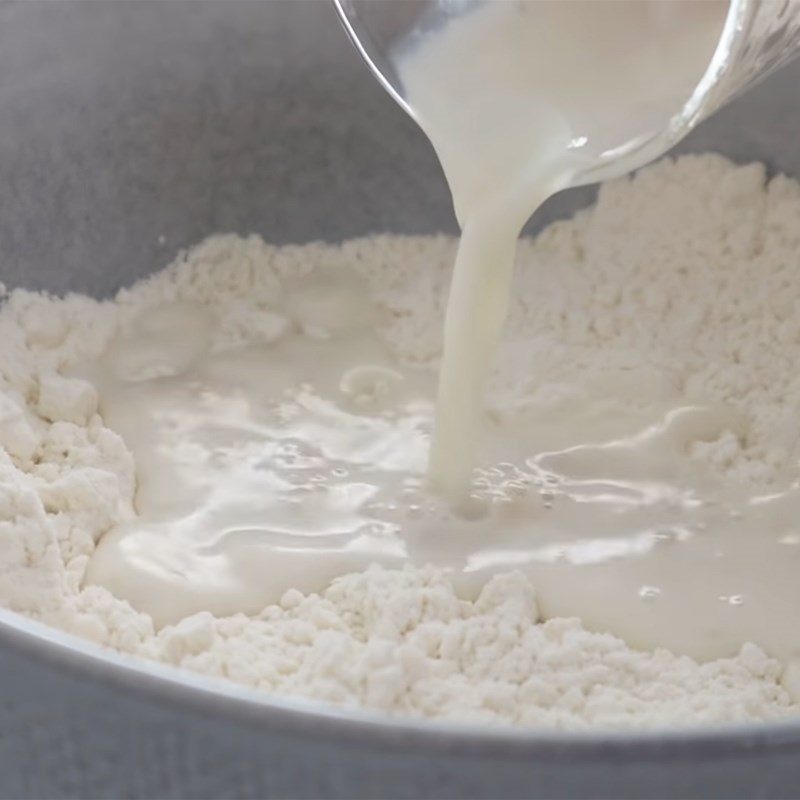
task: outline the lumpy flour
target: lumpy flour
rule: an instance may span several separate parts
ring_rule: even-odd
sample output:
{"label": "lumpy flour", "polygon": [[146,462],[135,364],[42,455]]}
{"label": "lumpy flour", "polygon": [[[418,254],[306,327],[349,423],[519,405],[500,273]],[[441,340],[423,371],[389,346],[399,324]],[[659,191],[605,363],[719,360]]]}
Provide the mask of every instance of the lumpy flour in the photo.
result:
{"label": "lumpy flour", "polygon": [[[135,519],[136,467],[126,442],[102,421],[95,386],[74,374],[76,365],[93,362],[148,313],[168,303],[202,305],[214,319],[211,349],[222,353],[282,336],[283,285],[313,271],[364,279],[375,303],[378,334],[403,362],[433,369],[440,351],[440,326],[454,241],[444,237],[371,237],[342,244],[274,248],[255,237],[216,236],[181,256],[171,267],[105,303],[74,295],[60,300],[16,289],[0,311],[0,373],[4,382],[0,412],[0,600],[6,607],[120,650],[275,692],[422,716],[569,727],[658,725],[767,719],[796,712],[782,664],[749,643],[735,656],[702,663],[662,650],[637,650],[572,618],[550,618],[533,582],[517,571],[495,575],[469,600],[455,590],[450,575],[438,567],[369,568],[335,579],[320,595],[287,589],[278,602],[250,615],[215,616],[202,611],[156,630],[152,618],[84,578],[97,543],[110,529]],[[613,395],[611,410],[646,408],[662,394],[732,412],[713,438],[684,433],[688,457],[708,474],[768,497],[798,483],[800,384],[795,368],[800,352],[800,310],[796,290],[800,239],[800,185],[780,175],[767,183],[761,165],[738,167],[715,155],[663,161],[632,179],[602,186],[597,206],[520,244],[515,298],[491,386],[490,413],[500,418],[512,407],[569,415],[587,392]],[[800,537],[789,521],[782,533],[790,563]]]}

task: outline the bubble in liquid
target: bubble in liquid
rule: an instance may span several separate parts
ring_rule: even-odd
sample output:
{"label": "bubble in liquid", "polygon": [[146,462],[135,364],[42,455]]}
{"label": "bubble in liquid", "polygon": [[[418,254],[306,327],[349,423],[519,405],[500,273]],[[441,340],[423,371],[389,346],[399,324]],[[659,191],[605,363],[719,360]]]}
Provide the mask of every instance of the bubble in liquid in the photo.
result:
{"label": "bubble in liquid", "polygon": [[642,586],[639,590],[638,594],[641,599],[651,602],[659,598],[661,594],[661,589],[653,586]]}
{"label": "bubble in liquid", "polygon": [[736,594],[732,595],[725,595],[719,596],[719,600],[727,603],[730,605],[737,606],[743,604],[744,600],[743,595]]}

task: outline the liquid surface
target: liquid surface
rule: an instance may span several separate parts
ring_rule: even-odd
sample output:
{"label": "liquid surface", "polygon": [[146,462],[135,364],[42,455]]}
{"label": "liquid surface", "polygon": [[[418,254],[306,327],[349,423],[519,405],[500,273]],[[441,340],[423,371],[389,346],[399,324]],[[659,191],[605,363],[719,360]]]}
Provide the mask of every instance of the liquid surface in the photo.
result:
{"label": "liquid surface", "polygon": [[670,0],[510,0],[506,2],[453,3],[451,16],[442,24],[412,34],[394,55],[404,94],[436,150],[448,180],[463,233],[455,267],[445,325],[445,345],[438,392],[435,434],[430,457],[431,483],[456,506],[468,499],[480,430],[480,411],[488,366],[500,336],[510,290],[516,240],[525,221],[553,192],[582,182],[581,173],[663,130],[692,94],[713,56],[725,19],[728,2],[674,2]]}
{"label": "liquid surface", "polygon": [[[800,490],[795,486],[771,496],[754,496],[738,486],[714,482],[686,453],[691,442],[714,439],[724,430],[736,430],[741,421],[726,407],[686,406],[667,393],[639,412],[612,405],[605,392],[564,414],[533,407],[481,417],[487,436],[479,452],[475,492],[479,508],[472,520],[452,513],[447,503],[426,491],[425,468],[434,408],[435,374],[398,363],[372,331],[366,289],[353,286],[330,298],[330,285],[308,277],[284,299],[297,313],[274,342],[214,352],[214,316],[202,307],[184,303],[153,308],[115,340],[101,361],[76,368],[98,387],[104,422],[122,435],[134,455],[137,472],[136,519],[105,534],[92,558],[86,578],[152,615],[159,626],[198,611],[256,613],[291,588],[318,590],[331,578],[374,562],[392,565],[431,563],[450,569],[462,593],[471,595],[494,573],[518,568],[533,580],[544,616],[580,616],[588,628],[618,634],[638,648],[665,647],[703,659],[733,654],[748,639],[783,659],[800,655],[800,635],[794,622],[800,599],[800,538],[793,532],[800,508]],[[297,321],[348,320],[347,326],[322,332]]]}

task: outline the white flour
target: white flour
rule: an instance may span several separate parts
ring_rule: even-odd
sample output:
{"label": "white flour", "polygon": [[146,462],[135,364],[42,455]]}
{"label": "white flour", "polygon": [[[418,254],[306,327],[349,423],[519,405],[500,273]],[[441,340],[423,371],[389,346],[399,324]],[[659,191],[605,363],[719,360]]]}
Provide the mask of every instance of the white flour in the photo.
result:
{"label": "white flour", "polygon": [[[91,385],[58,374],[77,361],[98,356],[114,334],[146,309],[174,299],[205,303],[220,319],[215,346],[222,349],[255,339],[271,340],[282,321],[264,309],[280,304],[277,278],[312,270],[355,270],[368,279],[381,310],[380,329],[400,356],[417,361],[434,361],[439,353],[441,316],[455,241],[444,237],[372,237],[343,244],[274,248],[253,237],[218,236],[205,241],[163,272],[104,303],[75,295],[61,300],[21,291],[11,293],[0,315],[0,601],[3,605],[106,645],[277,692],[424,716],[572,727],[592,725],[643,726],[771,718],[799,711],[780,684],[781,666],[750,644],[737,657],[703,664],[665,652],[639,653],[609,635],[587,632],[577,620],[538,618],[534,587],[514,573],[492,579],[475,603],[460,600],[443,574],[430,569],[371,570],[339,579],[321,596],[290,592],[256,617],[195,615],[156,633],[152,621],[99,587],[80,588],[88,558],[102,533],[133,514],[134,464],[122,440],[103,425]],[[779,176],[765,186],[762,166],[736,167],[714,155],[662,162],[634,178],[603,187],[598,206],[521,244],[515,301],[493,384],[497,408],[532,400],[568,410],[591,384],[612,387],[618,401],[638,405],[665,384],[692,400],[730,403],[748,420],[743,430],[693,447],[693,455],[719,472],[758,486],[783,486],[798,480],[800,385],[795,366],[800,356],[800,316],[796,278],[800,249],[800,184]]]}

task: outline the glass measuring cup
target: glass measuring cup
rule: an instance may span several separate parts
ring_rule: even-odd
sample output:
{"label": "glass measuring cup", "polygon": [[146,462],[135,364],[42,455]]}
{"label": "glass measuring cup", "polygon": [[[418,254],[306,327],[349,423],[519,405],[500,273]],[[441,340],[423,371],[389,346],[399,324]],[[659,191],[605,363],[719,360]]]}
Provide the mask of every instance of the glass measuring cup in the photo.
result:
{"label": "glass measuring cup", "polygon": [[[574,179],[573,185],[608,179],[642,166],[665,152],[721,106],[781,66],[800,54],[800,0],[730,0],[725,22],[714,53],[704,74],[682,107],[678,108],[662,129],[605,150]],[[434,29],[451,18],[467,12],[483,2],[500,2],[504,0],[333,0],[341,21],[356,47],[383,86],[410,116],[419,122],[416,112],[405,96],[403,85],[391,55],[407,37]],[[705,0],[663,0],[663,2],[701,2]]]}

